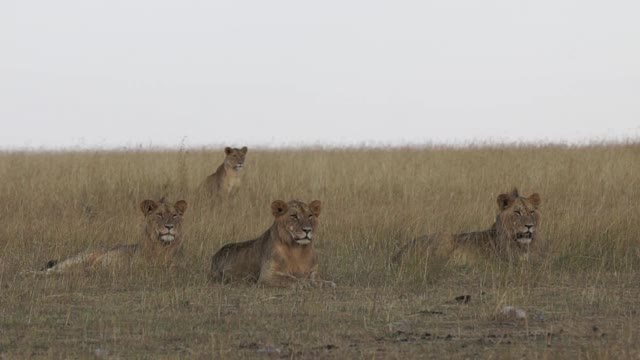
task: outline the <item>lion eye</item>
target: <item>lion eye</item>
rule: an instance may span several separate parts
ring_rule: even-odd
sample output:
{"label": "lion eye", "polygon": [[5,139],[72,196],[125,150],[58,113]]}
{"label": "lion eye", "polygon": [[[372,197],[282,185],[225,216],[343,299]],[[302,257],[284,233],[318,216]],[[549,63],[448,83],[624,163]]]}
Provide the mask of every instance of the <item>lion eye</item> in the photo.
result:
{"label": "lion eye", "polygon": [[178,217],[177,213],[176,215],[175,213],[173,216],[174,219]]}
{"label": "lion eye", "polygon": [[515,213],[516,215],[520,216],[523,214],[518,210],[516,210]]}
{"label": "lion eye", "polygon": [[157,214],[155,215],[159,218],[162,218],[163,217],[162,214]]}
{"label": "lion eye", "polygon": [[298,218],[298,217],[295,213],[294,215],[290,215],[291,218],[295,220],[299,219]]}
{"label": "lion eye", "polygon": [[531,216],[532,215],[536,212],[532,210],[533,211],[530,211]]}
{"label": "lion eye", "polygon": [[311,214],[310,213],[309,218],[312,218],[314,216]]}

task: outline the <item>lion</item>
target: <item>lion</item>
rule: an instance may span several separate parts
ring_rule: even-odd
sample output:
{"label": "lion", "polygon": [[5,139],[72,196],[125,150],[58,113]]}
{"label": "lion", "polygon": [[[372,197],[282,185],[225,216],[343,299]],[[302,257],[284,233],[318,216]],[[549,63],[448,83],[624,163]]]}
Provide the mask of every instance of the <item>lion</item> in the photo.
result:
{"label": "lion", "polygon": [[451,234],[432,234],[419,237],[404,244],[392,257],[392,261],[399,262],[413,247],[418,254],[426,255],[425,251],[440,256],[455,260],[464,259],[471,253],[479,253],[486,256],[493,256],[499,258],[510,258],[514,255],[528,259],[532,249],[538,244],[540,235],[539,229],[540,219],[539,207],[542,199],[539,194],[535,193],[528,197],[521,197],[516,187],[511,192],[500,194],[497,198],[498,212],[494,224],[487,230],[474,232]]}
{"label": "lion", "polygon": [[223,162],[214,173],[208,176],[203,184],[204,188],[210,196],[215,195],[219,197],[223,197],[230,196],[238,190],[241,182],[241,172],[244,168],[244,163],[248,148],[244,146],[242,149],[226,147],[224,151],[225,153],[225,158]]}
{"label": "lion", "polygon": [[276,287],[298,286],[305,287],[322,287],[326,286],[335,287],[334,282],[320,280],[317,275],[317,261],[314,249],[314,232],[316,228],[322,205],[319,200],[315,200],[308,204],[298,200],[287,201],[277,200],[271,204],[271,210],[275,219],[271,227],[258,238],[242,242],[226,244],[211,258],[211,280],[223,283],[239,279]]}
{"label": "lion", "polygon": [[141,202],[140,207],[145,217],[144,233],[140,240],[137,244],[129,244],[110,247],[102,247],[87,250],[62,261],[50,260],[41,272],[48,273],[62,273],[72,269],[83,268],[87,270],[126,266],[136,259],[141,258],[151,263],[159,265],[172,265],[172,260],[181,251],[183,239],[182,234],[182,226],[183,216],[187,207],[187,201],[181,200],[173,204],[169,203],[164,197],[160,201],[146,200]]}

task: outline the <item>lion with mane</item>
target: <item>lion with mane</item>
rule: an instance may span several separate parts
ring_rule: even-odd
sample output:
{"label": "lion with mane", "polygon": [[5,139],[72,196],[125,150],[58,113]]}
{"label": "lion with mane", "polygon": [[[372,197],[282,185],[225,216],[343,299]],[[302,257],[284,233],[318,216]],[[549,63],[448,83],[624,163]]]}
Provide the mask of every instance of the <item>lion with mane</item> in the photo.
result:
{"label": "lion with mane", "polygon": [[418,256],[424,256],[427,252],[447,258],[464,258],[470,253],[480,253],[486,256],[494,256],[498,258],[524,257],[528,258],[532,250],[538,246],[540,234],[539,230],[540,218],[539,208],[541,201],[540,195],[535,193],[528,197],[521,196],[515,187],[510,193],[500,194],[497,198],[498,212],[495,222],[488,229],[481,231],[451,234],[434,234],[422,236],[407,242],[392,256],[392,261],[399,262],[410,252],[414,250]]}

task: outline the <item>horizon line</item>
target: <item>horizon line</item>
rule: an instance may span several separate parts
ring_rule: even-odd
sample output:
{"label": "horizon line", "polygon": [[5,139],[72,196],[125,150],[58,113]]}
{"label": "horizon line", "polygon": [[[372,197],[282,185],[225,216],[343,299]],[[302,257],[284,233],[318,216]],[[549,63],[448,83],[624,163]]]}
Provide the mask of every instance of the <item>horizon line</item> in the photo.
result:
{"label": "horizon line", "polygon": [[95,152],[121,152],[132,151],[136,152],[157,151],[210,150],[222,149],[228,146],[247,146],[253,149],[266,151],[289,150],[379,150],[412,149],[418,150],[439,149],[492,148],[518,148],[567,147],[576,148],[606,146],[617,146],[636,145],[640,144],[640,135],[616,139],[590,139],[578,141],[574,140],[534,140],[530,141],[522,140],[499,141],[494,139],[488,139],[465,141],[457,141],[439,142],[435,141],[413,142],[398,142],[364,141],[344,144],[340,143],[283,143],[279,144],[259,143],[252,144],[242,143],[233,144],[229,143],[192,144],[188,145],[182,142],[178,145],[158,145],[141,143],[130,145],[83,145],[61,146],[11,146],[5,147],[0,145],[0,153],[48,153]]}

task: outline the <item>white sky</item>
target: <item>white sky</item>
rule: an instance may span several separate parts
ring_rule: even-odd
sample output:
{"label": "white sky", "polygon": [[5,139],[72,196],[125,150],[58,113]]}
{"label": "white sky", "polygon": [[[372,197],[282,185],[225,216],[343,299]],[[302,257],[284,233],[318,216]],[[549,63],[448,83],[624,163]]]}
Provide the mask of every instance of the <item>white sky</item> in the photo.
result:
{"label": "white sky", "polygon": [[475,141],[578,141],[629,138],[640,139],[640,5],[637,1],[547,0],[338,1],[90,0],[1,0],[0,9],[0,148],[33,148],[143,146],[177,146],[184,140],[188,146],[250,145],[453,143]]}

